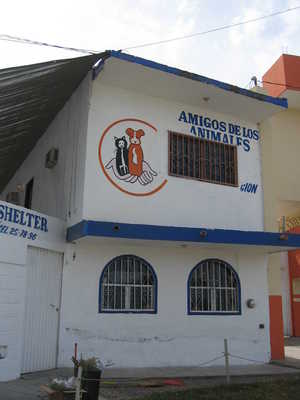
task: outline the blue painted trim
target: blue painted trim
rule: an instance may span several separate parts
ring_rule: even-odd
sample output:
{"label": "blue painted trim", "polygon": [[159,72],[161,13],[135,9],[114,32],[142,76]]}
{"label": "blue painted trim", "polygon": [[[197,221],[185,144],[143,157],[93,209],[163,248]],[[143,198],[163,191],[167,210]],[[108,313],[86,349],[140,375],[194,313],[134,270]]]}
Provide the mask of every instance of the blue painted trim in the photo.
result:
{"label": "blue painted trim", "polygon": [[[99,280],[99,289],[98,308],[98,312],[102,314],[102,313],[111,314],[157,314],[158,306],[158,282],[156,273],[154,269],[150,263],[144,259],[138,256],[134,255],[124,254],[125,255],[120,255],[116,257],[115,257],[108,262],[103,269]],[[149,311],[145,310],[138,311],[138,310],[134,311],[130,311],[126,310],[122,311],[118,310],[115,311],[111,310],[107,311],[101,309],[101,285],[103,278],[103,276],[106,270],[110,264],[118,259],[125,257],[133,257],[138,260],[147,265],[151,271],[153,275],[154,281],[154,310]]]}
{"label": "blue painted trim", "polygon": [[[238,275],[234,268],[227,262],[223,260],[215,258],[210,258],[201,261],[191,270],[187,281],[187,314],[190,315],[217,315],[226,316],[241,315],[241,289],[240,280]],[[220,311],[218,312],[194,312],[190,310],[190,281],[193,273],[195,269],[196,269],[202,264],[209,261],[216,261],[221,262],[227,266],[231,269],[237,281],[238,285],[238,300],[239,310],[236,312],[229,312],[231,313],[225,312]]]}
{"label": "blue painted trim", "polygon": [[296,234],[285,234],[286,240],[280,239],[281,233],[257,231],[246,231],[223,229],[216,229],[177,227],[151,225],[133,224],[112,222],[90,221],[84,220],[79,223],[67,229],[67,241],[72,242],[84,237],[100,237],[165,241],[171,241],[182,242],[226,244],[233,245],[249,245],[300,248],[300,235]]}
{"label": "blue painted trim", "polygon": [[67,229],[67,241],[70,242],[79,239],[88,235],[88,229],[87,221],[82,220],[81,222],[74,225],[70,228]]}
{"label": "blue painted trim", "polygon": [[277,98],[259,93],[254,92],[246,89],[200,75],[169,66],[139,57],[134,56],[129,54],[123,53],[119,51],[109,50],[107,53],[112,57],[144,66],[150,68],[185,78],[200,82],[205,84],[212,85],[224,90],[234,93],[246,96],[251,98],[285,108],[288,108],[288,103],[287,99],[283,98]]}

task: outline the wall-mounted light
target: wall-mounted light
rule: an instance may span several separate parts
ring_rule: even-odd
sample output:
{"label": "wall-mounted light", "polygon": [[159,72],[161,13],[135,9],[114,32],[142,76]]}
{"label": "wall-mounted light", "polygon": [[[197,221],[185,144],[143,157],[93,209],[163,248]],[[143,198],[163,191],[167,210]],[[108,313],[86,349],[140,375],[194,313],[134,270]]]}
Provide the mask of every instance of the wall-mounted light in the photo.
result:
{"label": "wall-mounted light", "polygon": [[281,235],[280,233],[279,239],[282,240],[288,240],[288,235],[283,233]]}
{"label": "wall-mounted light", "polygon": [[248,299],[246,302],[247,307],[251,309],[254,309],[256,305],[255,300],[253,299]]}

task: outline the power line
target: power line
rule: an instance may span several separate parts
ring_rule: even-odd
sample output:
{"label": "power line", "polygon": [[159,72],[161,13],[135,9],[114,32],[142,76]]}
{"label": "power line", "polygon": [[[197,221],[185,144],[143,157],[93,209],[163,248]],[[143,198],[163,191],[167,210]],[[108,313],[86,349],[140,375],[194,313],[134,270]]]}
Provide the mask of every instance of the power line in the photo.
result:
{"label": "power line", "polygon": [[[169,39],[159,41],[151,42],[139,45],[124,48],[119,51],[122,51],[130,50],[134,49],[152,46],[186,39],[211,33],[228,29],[244,25],[280,15],[293,11],[300,9],[300,6],[292,7],[255,18],[236,23],[214,28],[204,31],[192,34]],[[50,47],[65,50],[73,51],[82,53],[87,54],[98,54],[99,51],[84,49],[80,48],[70,47],[38,41],[20,37],[4,34],[0,34],[0,40],[26,44]]]}
{"label": "power line", "polygon": [[32,45],[36,45],[49,47],[78,52],[86,54],[98,54],[99,52],[91,50],[63,46],[55,44],[51,44],[46,42],[42,42],[25,38],[14,36],[4,34],[0,34],[0,40],[26,44]]}
{"label": "power line", "polygon": [[219,27],[214,28],[204,31],[187,35],[159,41],[151,42],[146,43],[125,48],[119,51],[123,51],[146,47],[163,44],[190,38],[215,32],[232,28],[244,25],[280,15],[296,10],[300,9],[300,5],[295,7],[291,7],[283,10],[278,11],[259,17],[232,24],[230,24]]}

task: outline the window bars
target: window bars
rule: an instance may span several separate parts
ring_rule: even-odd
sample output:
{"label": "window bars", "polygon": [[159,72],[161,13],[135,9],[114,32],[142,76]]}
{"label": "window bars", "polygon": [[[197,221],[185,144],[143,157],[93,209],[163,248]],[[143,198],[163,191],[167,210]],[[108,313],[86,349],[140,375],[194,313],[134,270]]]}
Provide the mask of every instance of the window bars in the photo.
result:
{"label": "window bars", "polygon": [[190,314],[205,313],[214,313],[231,314],[240,313],[240,289],[239,280],[237,275],[229,264],[220,260],[210,259],[200,263],[193,269],[189,278],[188,290],[189,292],[189,303],[188,305]]}
{"label": "window bars", "polygon": [[227,144],[207,140],[196,137],[173,132],[169,131],[169,175],[178,177],[182,177],[192,179],[232,186],[238,186],[237,154],[237,147]]}
{"label": "window bars", "polygon": [[113,312],[155,312],[156,306],[156,278],[152,267],[144,260],[133,255],[120,256],[112,260],[106,267],[102,275],[100,285],[101,294],[100,301],[100,311]]}

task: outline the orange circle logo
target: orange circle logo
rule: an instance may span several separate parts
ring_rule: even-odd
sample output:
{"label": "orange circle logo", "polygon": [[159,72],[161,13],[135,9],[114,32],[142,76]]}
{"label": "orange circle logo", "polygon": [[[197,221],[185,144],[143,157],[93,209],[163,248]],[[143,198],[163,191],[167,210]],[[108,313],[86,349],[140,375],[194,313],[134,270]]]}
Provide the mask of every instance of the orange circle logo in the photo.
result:
{"label": "orange circle logo", "polygon": [[155,163],[158,163],[157,155],[161,153],[157,151],[157,129],[149,123],[139,119],[131,118],[126,118],[114,122],[105,129],[101,137],[99,144],[99,160],[102,171],[110,183],[122,192],[134,196],[147,196],[155,194],[165,186],[167,182],[160,174]]}

